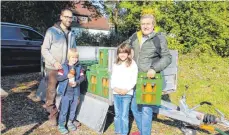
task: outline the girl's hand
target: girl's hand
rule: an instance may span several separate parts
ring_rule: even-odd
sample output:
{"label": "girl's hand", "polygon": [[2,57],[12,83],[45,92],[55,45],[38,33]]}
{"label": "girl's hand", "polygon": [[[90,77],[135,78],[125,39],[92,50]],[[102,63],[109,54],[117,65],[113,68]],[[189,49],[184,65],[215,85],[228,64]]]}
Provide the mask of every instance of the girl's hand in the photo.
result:
{"label": "girl's hand", "polygon": [[114,88],[114,91],[119,94],[121,94],[121,90],[117,88]]}
{"label": "girl's hand", "polygon": [[125,89],[121,90],[121,95],[126,95],[129,91]]}

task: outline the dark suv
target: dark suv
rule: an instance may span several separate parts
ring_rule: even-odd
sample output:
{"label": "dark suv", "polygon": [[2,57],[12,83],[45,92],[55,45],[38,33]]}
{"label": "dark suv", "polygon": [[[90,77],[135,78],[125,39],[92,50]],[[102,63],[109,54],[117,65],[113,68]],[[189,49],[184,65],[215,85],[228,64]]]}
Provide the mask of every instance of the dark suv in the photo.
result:
{"label": "dark suv", "polygon": [[31,68],[37,67],[41,67],[41,47],[43,40],[43,35],[34,30],[32,27],[27,26],[18,24],[1,22],[1,70],[4,71],[9,69],[13,69],[18,68],[23,69],[26,67],[33,67]]}

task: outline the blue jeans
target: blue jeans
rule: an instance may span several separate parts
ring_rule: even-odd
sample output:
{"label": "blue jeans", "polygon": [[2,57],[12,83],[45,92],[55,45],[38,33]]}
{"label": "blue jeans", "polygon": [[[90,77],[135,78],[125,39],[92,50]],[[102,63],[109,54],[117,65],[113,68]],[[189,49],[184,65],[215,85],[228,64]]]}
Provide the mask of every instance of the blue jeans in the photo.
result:
{"label": "blue jeans", "polygon": [[[61,101],[61,106],[59,115],[59,119],[58,123],[59,125],[63,125],[68,122],[65,120],[67,119],[67,115],[69,112],[69,120],[73,121],[75,118],[77,105],[78,103],[78,96],[68,97],[70,96],[62,96]],[[69,109],[70,107],[70,111]]]}
{"label": "blue jeans", "polygon": [[152,105],[138,105],[136,102],[136,92],[134,92],[133,98],[131,104],[131,109],[134,116],[134,118],[136,122],[136,123],[141,135],[151,135],[152,122],[153,114],[153,110],[154,106]]}
{"label": "blue jeans", "polygon": [[114,94],[114,102],[115,116],[114,121],[115,129],[115,133],[123,135],[127,135],[129,131],[129,109],[132,95],[122,95]]}

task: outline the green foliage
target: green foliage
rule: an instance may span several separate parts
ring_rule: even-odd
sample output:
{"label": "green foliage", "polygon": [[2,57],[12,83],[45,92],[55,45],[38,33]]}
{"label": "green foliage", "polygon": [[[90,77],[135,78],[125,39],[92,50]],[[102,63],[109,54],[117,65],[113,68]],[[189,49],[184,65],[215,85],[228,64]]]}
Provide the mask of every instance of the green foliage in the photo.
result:
{"label": "green foliage", "polygon": [[178,50],[179,54],[180,53],[184,52],[185,48],[183,44],[180,44],[180,42],[178,42],[175,38],[167,36],[169,37],[167,37],[168,47],[173,50]]}
{"label": "green foliage", "polygon": [[77,45],[84,46],[98,46],[111,47],[115,47],[119,45],[121,43],[129,37],[125,37],[121,35],[118,35],[113,32],[109,33],[111,34],[106,35],[102,33],[94,34],[90,33],[86,30],[84,31],[80,34],[78,35],[76,39],[77,43]]}
{"label": "green foliage", "polygon": [[60,15],[61,10],[67,6],[71,6],[71,2],[55,1],[56,2],[48,1],[5,1],[1,2],[1,21],[6,22],[17,23],[26,25],[31,26],[37,29],[41,32],[44,33],[48,27],[52,26],[59,18],[59,13]]}
{"label": "green foliage", "polygon": [[[47,29],[47,28],[52,26],[59,20],[59,16],[60,14],[62,9],[67,8],[73,8],[75,3],[76,5],[77,3],[78,2],[70,1],[5,1],[1,2],[1,20],[2,22],[6,22],[17,23],[27,25],[32,27],[44,34]],[[85,1],[83,5],[91,11],[94,13],[90,16],[93,17],[100,17],[101,15],[98,9],[99,9],[98,6],[92,4],[92,3],[93,2]]]}
{"label": "green foliage", "polygon": [[99,46],[98,42],[97,41],[98,35],[91,34],[87,31],[83,31],[80,35],[78,35],[76,39],[77,43],[77,45],[84,46]]}
{"label": "green foliage", "polygon": [[141,14],[143,10],[152,9],[156,17],[157,25],[157,29],[167,33],[168,41],[171,45],[168,46],[172,49],[177,49],[183,53],[187,53],[199,46],[206,44],[215,52],[221,56],[225,57],[229,56],[229,20],[229,2],[227,1],[174,1],[120,1],[118,6],[119,10],[124,12],[120,13],[118,24],[118,32],[123,35],[131,35],[137,30],[139,30],[139,19]]}
{"label": "green foliage", "polygon": [[125,36],[124,36],[120,34],[116,34],[113,32],[110,33],[112,34],[101,36],[99,42],[100,46],[101,46],[116,47],[129,37]]}

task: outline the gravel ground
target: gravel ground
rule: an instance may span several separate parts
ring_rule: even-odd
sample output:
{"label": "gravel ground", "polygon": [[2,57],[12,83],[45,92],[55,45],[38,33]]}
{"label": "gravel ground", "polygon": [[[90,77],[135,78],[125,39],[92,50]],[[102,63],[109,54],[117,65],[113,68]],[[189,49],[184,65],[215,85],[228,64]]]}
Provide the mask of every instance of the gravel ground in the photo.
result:
{"label": "gravel ground", "polygon": [[[1,123],[1,133],[4,135],[30,135],[28,134],[35,135],[57,135],[59,134],[56,127],[52,127],[48,125],[47,119],[48,115],[43,107],[42,108],[43,102],[41,101],[36,101],[32,98],[34,95],[38,86],[39,82],[41,78],[39,73],[25,73],[27,74],[11,75],[1,77],[1,85],[4,90],[9,93],[8,97],[1,100],[1,108],[2,112]],[[152,135],[182,135],[182,131],[179,129],[183,126],[180,121],[175,120],[162,116],[158,116],[158,118],[153,120],[153,124]],[[104,135],[114,135],[114,130],[113,117],[114,117],[112,109],[108,112],[108,118],[106,122],[105,130]],[[70,135],[74,134],[79,135],[94,135],[99,134],[82,124],[75,132],[70,133]],[[133,121],[133,117],[130,117],[131,127],[131,131],[137,131],[136,123]],[[199,130],[197,128],[197,134],[202,135],[209,134],[208,132]],[[229,135],[229,129],[224,129],[228,133]]]}

